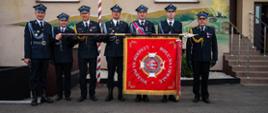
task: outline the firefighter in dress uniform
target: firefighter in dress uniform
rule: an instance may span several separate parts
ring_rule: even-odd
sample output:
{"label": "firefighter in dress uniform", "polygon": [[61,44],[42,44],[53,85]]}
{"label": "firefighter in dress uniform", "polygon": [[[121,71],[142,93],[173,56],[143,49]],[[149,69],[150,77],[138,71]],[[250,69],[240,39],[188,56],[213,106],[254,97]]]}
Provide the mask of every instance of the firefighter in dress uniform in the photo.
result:
{"label": "firefighter in dress uniform", "polygon": [[[123,38],[125,37],[121,36],[109,36],[104,39],[104,42],[106,42],[106,46],[104,55],[106,56],[106,60],[108,65],[108,82],[107,80],[108,95],[106,99],[106,101],[110,101],[113,100],[113,89],[115,84],[114,80],[114,76],[115,72],[117,72],[118,84],[117,83],[118,89],[118,99],[119,101],[123,101],[125,100],[123,97],[123,72]],[[125,22],[121,20],[120,19],[122,9],[120,6],[116,5],[115,5],[111,8],[112,14],[112,18],[111,20],[106,22],[105,25],[105,29],[106,33],[129,33],[129,25]]]}
{"label": "firefighter in dress uniform", "polygon": [[35,11],[36,20],[30,21],[26,24],[24,32],[24,62],[30,66],[31,73],[30,78],[30,86],[32,93],[32,98],[31,105],[34,106],[38,105],[38,97],[41,97],[41,103],[46,102],[46,103],[50,103],[54,102],[47,96],[47,73],[48,69],[49,61],[51,57],[51,52],[52,30],[52,26],[44,20],[46,13],[46,9],[48,8],[42,4],[38,4],[33,7]]}
{"label": "firefighter in dress uniform", "polygon": [[[198,20],[198,26],[191,29],[190,33],[196,34],[198,35],[187,39],[186,48],[186,54],[187,62],[188,66],[192,69],[193,73],[193,79],[194,77],[193,84],[193,88],[194,98],[193,102],[197,103],[198,102],[200,101],[200,97],[202,97],[203,102],[208,103],[210,103],[209,96],[208,87],[208,83],[209,73],[210,67],[213,67],[216,63],[218,59],[218,53],[217,40],[215,30],[212,26],[207,26],[208,18],[208,13],[204,12],[201,12],[197,14]],[[201,88],[201,95],[200,92],[200,86]]]}
{"label": "firefighter in dress uniform", "polygon": [[[80,102],[84,101],[87,97],[87,92],[89,92],[89,99],[93,101],[97,101],[97,99],[95,95],[96,84],[97,80],[96,77],[97,57],[99,55],[97,47],[97,42],[101,41],[99,37],[100,36],[79,36],[78,39],[79,39],[78,56],[79,69],[80,73],[80,77],[79,79],[80,83],[81,97],[77,100]],[[75,32],[78,33],[101,33],[100,27],[98,23],[94,21],[90,20],[90,7],[85,5],[83,5],[79,8],[80,14],[81,18],[82,16],[82,21],[76,24],[75,28]],[[87,75],[88,71],[90,75],[89,84],[89,88],[87,91]]]}
{"label": "firefighter in dress uniform", "polygon": [[[165,9],[167,15],[167,19],[164,20],[159,23],[158,29],[160,34],[178,34],[182,33],[182,23],[179,21],[175,20],[176,12],[177,7],[172,4],[169,4]],[[164,95],[162,99],[162,102],[167,102],[169,100],[174,102],[178,102],[177,101],[174,95],[168,95],[170,96]]]}
{"label": "firefighter in dress uniform", "polygon": [[[135,34],[138,35],[148,35],[152,34],[156,32],[155,29],[154,24],[148,20],[146,20],[147,13],[148,9],[146,6],[142,5],[140,5],[140,6],[136,8],[137,13],[138,17],[138,19],[134,21],[130,24],[130,29],[131,33],[135,35]],[[147,102],[149,102],[149,98],[148,95],[137,95],[135,101],[138,102],[142,101]]]}
{"label": "firefighter in dress uniform", "polygon": [[65,99],[65,100],[70,101],[71,101],[71,97],[70,99],[71,93],[71,73],[73,58],[73,53],[72,51],[74,46],[76,42],[76,39],[72,36],[63,36],[62,33],[74,33],[74,30],[68,27],[68,25],[69,15],[65,13],[62,13],[57,16],[57,17],[59,21],[59,26],[54,28],[54,34],[56,35],[54,39],[54,44],[53,48],[54,54],[54,60],[56,72],[57,90],[57,96],[56,100],[58,101],[62,99],[64,93]]}

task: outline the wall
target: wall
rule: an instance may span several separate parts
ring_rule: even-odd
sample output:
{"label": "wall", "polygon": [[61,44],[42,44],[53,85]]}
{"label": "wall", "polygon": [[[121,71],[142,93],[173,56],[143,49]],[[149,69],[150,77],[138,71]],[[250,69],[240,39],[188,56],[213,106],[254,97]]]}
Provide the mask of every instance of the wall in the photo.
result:
{"label": "wall", "polygon": [[[249,12],[253,12],[254,14],[254,3],[257,2],[268,2],[268,0],[238,0],[238,4],[237,8],[238,14],[237,12],[238,16],[237,21],[238,27],[242,32],[245,36],[250,36],[251,34],[249,33],[254,32],[248,27],[251,27],[249,23],[250,23],[250,17]],[[252,38],[251,36],[250,38]]]}
{"label": "wall", "polygon": [[[24,28],[23,25],[28,21],[34,19],[34,11],[32,7],[36,4],[35,0],[1,0],[0,9],[0,43],[1,41],[0,50],[1,55],[0,58],[0,66],[17,66],[26,65],[19,59],[23,58],[23,32]],[[129,19],[128,15],[123,17],[124,20],[129,21],[135,19],[135,11],[136,7],[142,3],[149,7],[149,11],[151,19],[155,22],[162,19],[159,17],[165,16],[163,9],[169,4],[167,3],[156,3],[152,0],[103,0],[103,14],[108,20],[109,16],[105,16],[110,14],[110,7],[116,3],[123,7],[123,13],[127,13],[131,15]],[[216,11],[222,11],[222,9],[228,9],[229,0],[200,0],[200,3],[179,3],[175,4],[178,8],[178,18],[188,20],[195,17],[194,14],[202,10],[208,11],[212,14]],[[74,18],[79,15],[78,9],[81,5],[86,4],[92,7],[91,12],[92,16],[96,17],[97,13],[97,0],[81,0],[80,3],[43,3],[48,7],[46,19],[47,21],[56,23],[56,17],[60,12],[65,12],[73,16],[73,22],[78,21]],[[218,39],[220,52],[219,59],[219,63],[212,69],[218,70],[222,70],[222,53],[228,51],[228,33],[226,33],[226,28],[222,27],[221,23],[228,22],[229,11],[224,11],[225,17],[214,17],[218,15],[217,14],[213,14],[212,20],[215,19],[221,21],[211,25],[216,25],[219,34]],[[184,21],[185,28],[193,27],[197,25],[196,21],[195,19],[190,21]],[[103,60],[103,67],[105,67],[105,60]],[[181,15],[186,15],[186,19]],[[190,14],[190,17],[187,17],[187,15]],[[186,12],[186,14],[183,13]]]}

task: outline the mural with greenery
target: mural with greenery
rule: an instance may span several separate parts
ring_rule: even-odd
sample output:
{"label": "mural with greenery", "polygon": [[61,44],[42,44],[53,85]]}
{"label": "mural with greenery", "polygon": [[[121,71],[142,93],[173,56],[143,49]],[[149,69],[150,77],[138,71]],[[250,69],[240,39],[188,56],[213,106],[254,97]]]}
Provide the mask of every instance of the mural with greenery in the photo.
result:
{"label": "mural with greenery", "polygon": [[[183,32],[187,32],[190,28],[194,27],[197,25],[196,14],[201,11],[204,11],[209,13],[209,24],[210,26],[214,26],[216,30],[217,39],[219,44],[219,50],[220,52],[222,48],[228,48],[229,36],[228,30],[229,24],[229,0],[209,0],[210,2],[208,3],[210,7],[202,8],[196,8],[182,9],[184,10],[179,9],[177,10],[176,14],[176,20],[182,21],[183,25]],[[157,11],[148,13],[147,19],[151,21],[156,25],[162,20],[166,19],[166,12],[163,10],[159,10],[161,11]],[[121,15],[121,19],[129,23],[136,19],[136,14],[132,14],[124,12]],[[185,55],[183,56],[182,65],[182,72],[183,76],[185,76],[190,77],[191,73],[190,69],[188,69],[186,63],[185,59]],[[71,16],[69,20],[69,25],[72,29],[77,22],[81,21],[81,19],[79,15],[75,15],[77,16]],[[58,25],[58,21],[59,20],[56,19],[49,21],[53,26],[57,26]],[[108,21],[111,19],[111,15],[104,15],[103,17],[103,21]],[[21,22],[16,24],[15,25],[25,26],[25,22]],[[90,20],[97,20],[97,17],[92,16]]]}

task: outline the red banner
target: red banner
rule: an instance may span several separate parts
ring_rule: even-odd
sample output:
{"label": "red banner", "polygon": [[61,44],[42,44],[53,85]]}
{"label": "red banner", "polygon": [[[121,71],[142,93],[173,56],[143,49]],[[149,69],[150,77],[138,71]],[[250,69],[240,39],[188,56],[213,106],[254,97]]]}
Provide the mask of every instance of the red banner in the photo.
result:
{"label": "red banner", "polygon": [[181,56],[181,52],[182,46],[181,41],[176,38],[159,36],[154,38],[138,37],[129,37],[125,39],[124,46],[124,88],[124,94],[139,94],[160,95],[180,95],[180,86]]}

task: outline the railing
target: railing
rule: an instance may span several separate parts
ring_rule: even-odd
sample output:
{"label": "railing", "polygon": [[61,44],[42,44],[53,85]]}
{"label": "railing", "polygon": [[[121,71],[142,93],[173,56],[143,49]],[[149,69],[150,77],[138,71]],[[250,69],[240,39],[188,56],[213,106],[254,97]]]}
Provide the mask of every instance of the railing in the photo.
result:
{"label": "railing", "polygon": [[[229,47],[229,51],[231,56],[234,56],[234,54],[237,55],[236,63],[240,68],[241,64],[241,49],[242,51],[241,47],[242,43],[241,42],[242,38],[244,41],[244,43],[248,44],[246,45],[247,49],[246,51],[249,53],[247,53],[248,59],[248,64],[249,62],[250,48],[251,44],[249,39],[242,34],[242,33],[233,23],[229,22],[230,28],[230,32]],[[238,47],[237,53],[233,53],[235,52],[234,49],[236,45],[237,47],[237,45],[234,44],[235,35],[239,35],[235,37],[238,37]]]}
{"label": "railing", "polygon": [[[255,20],[258,20],[261,25],[262,27],[263,25],[263,34],[257,34],[258,32],[254,31],[256,30],[250,30],[251,33],[256,33],[256,35],[261,36],[259,37],[263,37],[263,55],[266,56],[267,48],[267,29],[268,25],[264,22],[258,17],[256,17],[254,13],[251,12],[249,13],[250,17],[250,24],[249,28],[252,29],[252,28],[254,29],[254,26]],[[254,34],[250,36],[252,37],[250,38],[254,39]]]}

